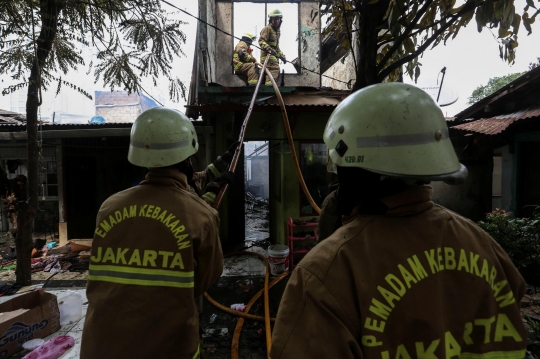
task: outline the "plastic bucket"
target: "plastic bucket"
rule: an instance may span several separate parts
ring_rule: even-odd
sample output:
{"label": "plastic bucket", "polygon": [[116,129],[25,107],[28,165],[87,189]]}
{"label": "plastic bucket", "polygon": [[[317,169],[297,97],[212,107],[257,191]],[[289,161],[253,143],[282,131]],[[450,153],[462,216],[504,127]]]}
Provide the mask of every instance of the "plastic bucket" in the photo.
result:
{"label": "plastic bucket", "polygon": [[60,313],[60,324],[63,325],[67,324],[71,324],[82,318],[82,296],[77,293],[72,293],[63,297],[58,300],[58,304]]}
{"label": "plastic bucket", "polygon": [[276,244],[278,245],[273,245],[268,248],[267,255],[272,275],[278,275],[284,272],[289,269],[289,250],[288,246],[281,244]]}

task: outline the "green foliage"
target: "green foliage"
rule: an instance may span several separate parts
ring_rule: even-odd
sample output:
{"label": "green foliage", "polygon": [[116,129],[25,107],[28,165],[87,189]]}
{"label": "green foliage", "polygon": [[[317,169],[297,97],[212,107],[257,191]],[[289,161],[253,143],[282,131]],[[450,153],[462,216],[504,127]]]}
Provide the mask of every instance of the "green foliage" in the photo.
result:
{"label": "green foliage", "polygon": [[478,222],[478,225],[494,238],[505,251],[516,267],[529,285],[540,286],[540,207],[536,207],[531,218],[511,218],[510,213],[503,210],[498,209],[486,215],[486,220]]}
{"label": "green foliage", "polygon": [[537,67],[540,66],[540,57],[537,57],[537,61],[535,62],[531,62],[528,67],[529,71],[532,70]]}
{"label": "green foliage", "polygon": [[[321,0],[321,13],[329,15],[322,35],[333,35],[346,50],[377,38],[377,46],[373,54],[362,54],[371,61],[376,61],[376,83],[385,80],[393,81],[397,79],[403,65],[407,74],[416,81],[420,73],[420,63],[417,58],[426,50],[456,37],[462,28],[467,26],[474,19],[479,32],[486,28],[498,30],[498,39],[501,58],[512,64],[515,59],[515,50],[518,45],[518,33],[521,23],[528,32],[532,32],[531,25],[540,12],[535,6],[533,0],[529,0],[521,15],[517,14],[513,0],[467,0],[458,6],[455,0],[372,0],[368,1],[348,0]],[[357,68],[357,79],[361,78],[363,69]],[[355,41],[351,34],[358,33]],[[376,7],[383,11],[373,11]]]}
{"label": "green foliage", "polygon": [[525,74],[525,72],[521,72],[519,73],[515,73],[499,77],[490,78],[485,86],[479,86],[473,91],[471,95],[468,99],[468,104],[473,104],[488,96]]}
{"label": "green foliage", "polygon": [[[175,57],[184,56],[182,46],[186,40],[186,35],[180,29],[183,22],[173,18],[173,14],[162,9],[160,0],[48,0],[44,1],[14,0],[0,1],[0,73],[9,73],[13,79],[22,81],[21,83],[3,90],[3,94],[7,94],[27,84],[30,71],[41,51],[46,51],[44,62],[40,67],[40,83],[44,89],[54,84],[58,93],[65,84],[91,99],[90,95],[76,85],[62,80],[61,76],[70,70],[84,67],[86,71],[93,72],[96,82],[101,78],[110,89],[120,88],[130,92],[142,92],[140,77],[149,77],[156,87],[159,77],[163,76],[169,80],[169,94],[172,100],[177,101],[186,94],[186,87],[177,77],[172,70],[171,64]],[[42,38],[55,26],[50,24],[55,11],[59,12],[55,21],[57,29],[49,50]],[[93,63],[85,64],[80,54],[82,46],[95,48],[95,56]]]}
{"label": "green foliage", "polygon": [[531,345],[540,345],[540,322],[530,318],[531,317],[526,317],[526,326],[529,330],[531,339],[527,342]]}

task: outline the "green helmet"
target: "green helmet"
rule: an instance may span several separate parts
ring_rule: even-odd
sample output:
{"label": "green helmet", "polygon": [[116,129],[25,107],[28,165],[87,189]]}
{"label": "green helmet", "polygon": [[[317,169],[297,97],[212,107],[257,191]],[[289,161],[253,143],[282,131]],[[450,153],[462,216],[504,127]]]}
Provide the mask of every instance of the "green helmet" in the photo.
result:
{"label": "green helmet", "polygon": [[275,17],[279,17],[282,18],[283,16],[282,12],[278,9],[273,9],[275,10],[270,11],[268,15],[269,18]]}
{"label": "green helmet", "polygon": [[133,125],[131,130],[128,157],[129,162],[135,165],[143,167],[162,167],[172,165],[183,161],[197,152],[198,148],[197,134],[193,125],[186,115],[177,110],[163,107],[157,107],[147,110],[138,116]]}
{"label": "green helmet", "polygon": [[329,149],[329,155],[334,163],[343,167],[359,167],[369,171],[389,176],[430,181],[444,181],[450,184],[462,183],[466,178],[467,170],[458,160],[449,137],[448,127],[441,110],[427,93],[413,85],[401,83],[385,83],[370,86],[355,92],[338,105],[331,115],[326,126],[323,137],[325,143]]}

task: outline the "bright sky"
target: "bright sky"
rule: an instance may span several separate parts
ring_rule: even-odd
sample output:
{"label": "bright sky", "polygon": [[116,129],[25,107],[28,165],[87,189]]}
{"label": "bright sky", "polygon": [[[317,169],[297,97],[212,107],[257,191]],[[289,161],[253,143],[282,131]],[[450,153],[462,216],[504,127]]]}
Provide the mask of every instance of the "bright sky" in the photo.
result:
{"label": "bright sky", "polygon": [[[422,63],[420,79],[426,78],[436,79],[441,69],[446,66],[446,74],[443,85],[448,84],[457,90],[459,97],[458,101],[452,105],[441,107],[446,116],[453,116],[468,107],[467,102],[468,98],[476,87],[487,84],[489,78],[502,76],[512,73],[527,71],[529,63],[536,62],[536,58],[540,56],[540,21],[536,21],[532,26],[533,33],[527,37],[527,32],[522,23],[518,36],[518,46],[516,50],[516,59],[514,65],[510,65],[499,57],[499,50],[497,41],[488,29],[483,29],[482,33],[478,33],[474,17],[467,27],[462,29],[455,39],[447,42],[446,46],[441,44],[432,50],[427,50],[419,61]],[[526,4],[526,0],[516,0],[515,5],[519,15]],[[404,82],[413,82],[407,77]],[[530,9],[528,15],[532,15]],[[497,35],[497,29],[493,32]]]}
{"label": "bright sky", "polygon": [[[446,116],[453,116],[467,107],[467,99],[475,88],[487,82],[489,78],[527,70],[529,63],[534,62],[540,55],[540,20],[532,24],[533,32],[529,37],[522,24],[519,35],[515,64],[511,66],[499,58],[499,51],[497,42],[490,31],[485,29],[479,34],[476,28],[476,23],[473,19],[467,28],[462,29],[456,38],[445,46],[441,44],[434,49],[426,51],[420,61],[422,63],[420,80],[436,79],[443,66],[447,68],[444,84],[452,86],[460,96],[455,104],[441,108]],[[182,29],[187,36],[187,42],[183,48],[186,56],[175,61],[173,65],[177,74],[189,90],[194,55],[197,20],[180,12],[178,17],[186,22]],[[267,21],[266,12],[271,10],[274,6],[270,5],[264,10],[264,4],[237,3],[238,8],[244,15],[240,27],[236,26],[234,30],[236,36],[241,36],[243,32],[249,31],[258,34]],[[282,31],[281,46],[289,61],[294,59],[297,47],[296,36],[284,36],[296,32],[297,4],[276,4],[285,13]],[[61,94],[53,101],[47,101],[48,106],[42,106],[43,115],[49,116],[57,109],[60,96],[65,98],[64,103],[69,103],[70,110],[84,109],[85,113],[93,110],[93,101],[88,100],[64,86]],[[158,88],[154,88],[148,81],[143,80],[145,89],[165,105],[184,110],[185,101],[174,103],[168,100],[168,87],[163,83],[158,84]],[[103,90],[102,85],[93,83],[92,76],[83,76],[87,69],[81,68],[78,73],[71,73],[68,79],[91,94],[96,90]],[[173,3],[194,15],[198,14],[198,0],[181,0]],[[0,97],[0,108],[10,109],[8,96]],[[527,0],[515,0],[516,8],[520,14]],[[250,6],[258,7],[257,11],[251,10]],[[412,82],[407,76],[405,82]],[[8,86],[9,81],[0,84]],[[287,73],[293,69],[286,68]]]}
{"label": "bright sky", "polygon": [[[443,67],[447,68],[444,83],[453,87],[460,96],[456,103],[442,108],[446,116],[453,116],[468,107],[467,100],[475,88],[486,83],[492,77],[503,76],[512,73],[526,71],[530,62],[536,62],[536,58],[540,56],[540,21],[536,21],[532,26],[534,32],[528,36],[525,28],[521,25],[518,40],[519,45],[516,51],[515,65],[511,65],[499,58],[499,50],[497,41],[488,29],[484,29],[482,33],[478,33],[474,18],[467,27],[462,29],[456,38],[448,41],[446,46],[441,44],[432,50],[427,50],[419,61],[422,63],[420,79],[436,79]],[[196,21],[186,15],[179,16],[189,22],[184,31],[188,34],[188,42],[186,46],[186,53],[189,57],[180,61],[191,71],[195,33]],[[235,35],[240,36],[242,32],[251,31],[258,35],[265,21],[251,11],[242,23],[243,30],[235,27]],[[297,19],[297,13],[293,14],[292,19],[286,14],[293,11],[294,4],[279,4],[278,6],[285,14],[283,26],[291,25],[293,19]],[[293,50],[296,45],[296,37],[290,36],[291,43],[282,45],[283,49],[289,60],[294,59]],[[195,15],[197,0],[182,0],[182,6]],[[526,0],[515,0],[516,12],[520,14],[526,4]],[[239,5],[239,10],[252,4],[243,3]],[[287,29],[282,29],[282,42],[284,42],[283,34],[287,34]],[[412,82],[407,76],[404,82]],[[261,8],[261,16],[264,5],[258,4]]]}

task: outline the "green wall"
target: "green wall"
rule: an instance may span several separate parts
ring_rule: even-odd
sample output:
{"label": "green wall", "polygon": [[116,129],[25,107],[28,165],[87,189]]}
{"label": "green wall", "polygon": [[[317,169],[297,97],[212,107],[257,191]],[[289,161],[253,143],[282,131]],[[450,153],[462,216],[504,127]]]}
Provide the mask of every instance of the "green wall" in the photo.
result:
{"label": "green wall", "polygon": [[[299,218],[300,214],[300,188],[291,154],[280,154],[272,149],[282,141],[288,143],[281,112],[254,112],[247,128],[244,141],[270,141],[270,194],[269,198],[270,204],[270,221],[271,241],[275,243],[286,243],[286,221],[288,217]],[[300,113],[289,114],[290,123],[294,124],[293,135],[297,155],[299,155],[300,142],[321,142],[324,128],[331,112]],[[233,112],[228,112],[208,114],[202,118],[215,117],[214,135],[215,141],[215,152],[217,156],[227,149],[226,141],[232,134]],[[219,211],[221,220],[220,234],[222,241],[227,242],[228,225],[230,213],[227,213],[227,201],[231,199],[226,195]]]}

